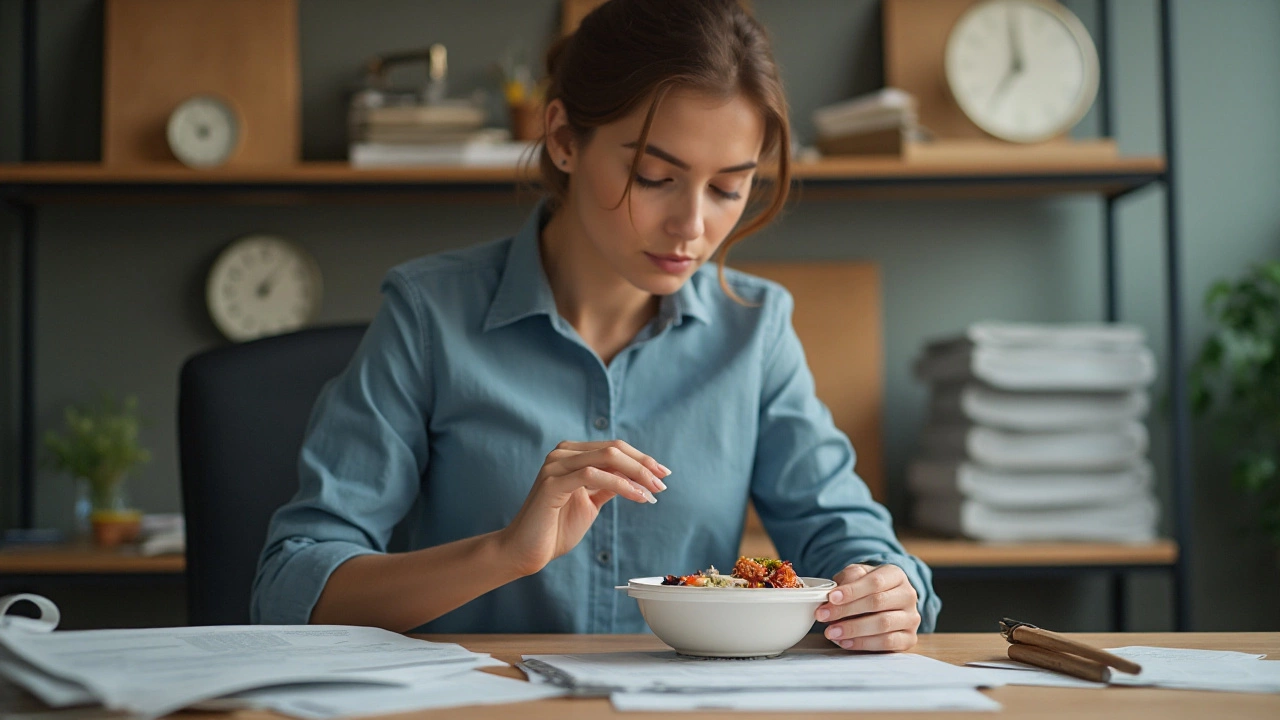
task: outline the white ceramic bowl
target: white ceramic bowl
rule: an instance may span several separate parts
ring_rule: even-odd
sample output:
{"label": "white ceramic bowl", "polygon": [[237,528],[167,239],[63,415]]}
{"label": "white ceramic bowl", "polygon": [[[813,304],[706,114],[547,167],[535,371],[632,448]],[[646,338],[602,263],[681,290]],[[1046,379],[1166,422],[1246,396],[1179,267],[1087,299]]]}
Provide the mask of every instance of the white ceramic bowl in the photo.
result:
{"label": "white ceramic bowl", "polygon": [[625,588],[629,595],[637,600],[641,613],[656,636],[681,654],[710,657],[766,657],[778,655],[794,645],[807,634],[815,621],[814,613],[835,586],[834,581],[818,578],[801,578],[807,587],[785,589],[763,588],[716,588],[661,585],[663,577],[632,578]]}

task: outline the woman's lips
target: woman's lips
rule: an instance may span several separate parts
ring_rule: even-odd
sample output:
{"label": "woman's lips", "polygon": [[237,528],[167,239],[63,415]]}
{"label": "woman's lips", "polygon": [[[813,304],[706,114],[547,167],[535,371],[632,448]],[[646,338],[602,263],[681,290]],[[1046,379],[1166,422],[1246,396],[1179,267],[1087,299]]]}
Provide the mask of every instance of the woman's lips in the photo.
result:
{"label": "woman's lips", "polygon": [[644,253],[661,271],[671,274],[682,274],[692,267],[694,259],[690,257],[675,255],[657,255],[649,253]]}

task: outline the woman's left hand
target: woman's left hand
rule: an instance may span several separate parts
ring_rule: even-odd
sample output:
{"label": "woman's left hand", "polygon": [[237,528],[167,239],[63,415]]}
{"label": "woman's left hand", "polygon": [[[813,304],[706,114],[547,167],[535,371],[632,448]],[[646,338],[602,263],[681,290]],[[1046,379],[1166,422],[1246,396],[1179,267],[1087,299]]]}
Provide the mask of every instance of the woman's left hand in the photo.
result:
{"label": "woman's left hand", "polygon": [[845,649],[871,651],[906,651],[917,643],[917,630],[921,621],[917,606],[918,596],[903,570],[894,564],[872,566],[855,564],[847,567],[834,577],[837,587],[829,593],[827,601],[816,610],[816,620],[831,623],[825,632],[826,637]]}

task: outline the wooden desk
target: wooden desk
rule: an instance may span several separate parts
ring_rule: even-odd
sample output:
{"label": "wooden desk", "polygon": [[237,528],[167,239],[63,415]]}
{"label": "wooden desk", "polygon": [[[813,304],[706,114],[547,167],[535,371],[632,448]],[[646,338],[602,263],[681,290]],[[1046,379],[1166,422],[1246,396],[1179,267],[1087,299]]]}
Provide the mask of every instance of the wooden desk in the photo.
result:
{"label": "wooden desk", "polygon": [[[1274,720],[1280,716],[1280,695],[1244,694],[1120,687],[1089,689],[1009,686],[983,691],[1003,705],[999,720],[1114,717],[1136,720],[1168,720],[1214,718]],[[646,635],[422,635],[423,639],[459,643],[473,651],[489,653],[509,663],[518,661],[523,654],[549,654],[661,650],[666,649],[655,637]],[[566,698],[519,704],[465,707],[397,715],[401,720],[451,718],[482,720],[514,717],[529,720],[568,720],[606,716],[627,717],[632,715],[614,712],[607,699]],[[1142,645],[1243,651],[1280,657],[1280,633],[1128,633],[1120,634],[1072,634],[1076,638],[1103,647]],[[939,634],[923,636],[914,652],[955,664],[1004,656],[1006,644],[996,633],[977,634]],[[851,713],[847,716],[864,720],[937,720],[944,717],[973,718],[975,713]],[[36,711],[42,707],[36,700],[0,680],[0,707],[15,711]],[[694,713],[670,715],[700,720],[742,720],[742,713]],[[241,712],[216,716],[230,720],[281,720],[279,715],[261,712]],[[821,636],[811,634],[799,645],[802,649],[831,647]],[[172,720],[208,720],[213,716],[206,713],[178,713]],[[524,679],[516,668],[489,668],[486,672]],[[789,717],[773,713],[749,713],[751,720]],[[824,718],[841,715],[824,713]]]}

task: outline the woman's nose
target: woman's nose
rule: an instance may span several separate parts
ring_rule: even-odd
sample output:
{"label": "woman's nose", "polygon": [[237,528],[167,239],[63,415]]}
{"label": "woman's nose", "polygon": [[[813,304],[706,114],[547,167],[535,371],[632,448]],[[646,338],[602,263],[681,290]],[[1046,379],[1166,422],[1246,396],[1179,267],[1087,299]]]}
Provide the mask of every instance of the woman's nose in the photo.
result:
{"label": "woman's nose", "polygon": [[667,230],[672,236],[686,241],[699,239],[703,236],[705,228],[702,198],[695,194],[691,197],[683,197],[679,199],[669,213],[667,220]]}

